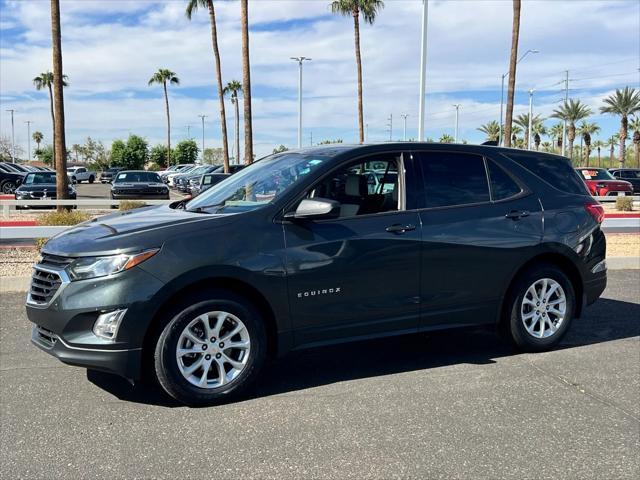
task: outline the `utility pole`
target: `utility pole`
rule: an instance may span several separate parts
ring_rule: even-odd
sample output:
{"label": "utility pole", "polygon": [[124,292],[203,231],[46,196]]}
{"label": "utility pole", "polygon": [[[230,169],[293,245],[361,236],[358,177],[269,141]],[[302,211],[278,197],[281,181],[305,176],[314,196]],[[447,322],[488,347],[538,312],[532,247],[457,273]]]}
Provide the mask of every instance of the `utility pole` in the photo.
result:
{"label": "utility pole", "polygon": [[459,104],[455,104],[453,105],[456,111],[455,116],[455,128],[454,143],[458,143],[459,122],[459,110],[461,105]]}
{"label": "utility pole", "polygon": [[403,122],[403,141],[406,141],[407,139],[407,117],[410,115],[406,114],[402,114]]}
{"label": "utility pole", "polygon": [[28,161],[32,160],[31,159],[31,140],[30,127],[31,123],[34,123],[31,121],[25,121],[26,125],[27,123],[28,135]]}
{"label": "utility pole", "polygon": [[389,122],[387,125],[389,132],[390,135],[389,140],[391,142],[393,138],[393,116],[391,113],[390,116],[388,118]]}
{"label": "utility pole", "polygon": [[428,5],[428,0],[423,0],[422,24],[421,45],[421,65],[420,70],[419,111],[418,141],[424,141],[425,115],[426,74],[427,48]]}
{"label": "utility pole", "polygon": [[533,132],[532,131],[533,121],[532,123],[533,103],[533,96],[534,90],[530,88],[529,93],[529,110],[528,133],[528,141],[527,150],[531,150]]}
{"label": "utility pole", "polygon": [[191,138],[190,134],[190,130],[191,126],[189,125],[185,126],[187,127],[187,138],[189,139]]}
{"label": "utility pole", "polygon": [[202,123],[202,163],[204,163],[205,141],[205,119],[208,116],[204,115],[198,115],[201,119]]}
{"label": "utility pole", "polygon": [[[562,138],[563,136],[562,145],[562,156],[565,156],[566,142],[566,136],[567,124],[566,120],[567,119],[563,120],[563,129]],[[565,104],[566,104],[568,100],[569,82],[569,72],[567,69],[565,72],[565,81],[564,79],[565,87],[565,95],[564,100]]]}
{"label": "utility pole", "polygon": [[8,109],[7,112],[10,112],[11,116],[11,120],[12,138],[12,162],[15,163],[16,161],[15,156],[15,142],[14,121],[14,114],[15,110],[13,109]]}
{"label": "utility pole", "polygon": [[298,57],[291,57],[291,60],[297,61],[299,68],[298,91],[298,149],[302,149],[302,77],[303,61],[310,61],[313,59],[302,56]]}

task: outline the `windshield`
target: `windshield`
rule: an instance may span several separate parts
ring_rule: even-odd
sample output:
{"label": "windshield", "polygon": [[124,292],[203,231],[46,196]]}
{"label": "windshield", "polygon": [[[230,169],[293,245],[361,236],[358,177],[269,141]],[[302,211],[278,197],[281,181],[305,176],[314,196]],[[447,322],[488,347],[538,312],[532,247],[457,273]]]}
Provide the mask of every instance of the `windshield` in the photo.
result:
{"label": "windshield", "polygon": [[23,183],[27,185],[46,184],[56,184],[55,172],[38,172],[36,173],[31,173],[27,174]]}
{"label": "windshield", "polygon": [[219,183],[187,204],[187,210],[211,213],[237,213],[256,209],[268,204],[330,158],[326,156],[316,156],[293,153],[285,153],[264,158]]}
{"label": "windshield", "polygon": [[580,174],[582,175],[584,179],[589,180],[614,180],[614,178],[607,170],[601,169],[579,169]]}
{"label": "windshield", "polygon": [[160,183],[161,181],[157,173],[153,172],[144,172],[132,171],[130,172],[123,172],[118,174],[116,178],[115,183],[134,183],[138,182],[155,183]]}

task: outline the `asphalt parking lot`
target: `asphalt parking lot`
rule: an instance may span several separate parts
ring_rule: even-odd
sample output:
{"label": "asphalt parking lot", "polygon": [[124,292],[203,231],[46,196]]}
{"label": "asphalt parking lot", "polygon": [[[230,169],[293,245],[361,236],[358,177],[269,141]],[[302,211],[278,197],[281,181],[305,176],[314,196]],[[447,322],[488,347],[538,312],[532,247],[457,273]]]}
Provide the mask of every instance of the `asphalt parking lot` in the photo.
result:
{"label": "asphalt parking lot", "polygon": [[63,365],[29,344],[30,326],[23,311],[23,294],[0,295],[1,478],[247,478],[537,478],[640,478],[640,270],[610,272],[610,283],[602,299],[575,324],[559,350],[542,354],[517,354],[488,331],[463,331],[378,340],[295,353],[269,365],[254,395],[245,401],[212,408],[191,409],[177,405],[154,390],[134,387],[117,378]]}
{"label": "asphalt parking lot", "polygon": [[[111,184],[103,184],[97,181],[95,183],[91,184],[85,182],[75,185],[78,199],[106,198],[110,198],[110,192]],[[175,200],[182,199],[183,195],[177,192],[173,188],[170,191],[170,198]]]}

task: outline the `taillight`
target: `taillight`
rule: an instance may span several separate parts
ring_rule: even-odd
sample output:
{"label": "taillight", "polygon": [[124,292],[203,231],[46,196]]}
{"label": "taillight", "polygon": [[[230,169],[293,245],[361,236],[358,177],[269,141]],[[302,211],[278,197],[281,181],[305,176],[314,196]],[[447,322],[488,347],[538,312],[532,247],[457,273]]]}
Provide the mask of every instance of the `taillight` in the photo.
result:
{"label": "taillight", "polygon": [[586,211],[590,214],[597,223],[600,224],[603,222],[605,215],[604,210],[602,205],[598,203],[586,203],[584,207]]}

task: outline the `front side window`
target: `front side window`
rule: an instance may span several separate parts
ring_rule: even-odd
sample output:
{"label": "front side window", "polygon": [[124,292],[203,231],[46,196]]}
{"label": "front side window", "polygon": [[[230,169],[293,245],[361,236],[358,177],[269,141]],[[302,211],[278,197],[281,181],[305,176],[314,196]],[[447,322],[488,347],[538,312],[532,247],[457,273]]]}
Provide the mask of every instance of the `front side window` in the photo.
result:
{"label": "front side window", "polygon": [[330,159],[330,156],[316,155],[307,155],[296,153],[284,153],[267,157],[249,166],[219,183],[186,205],[187,211],[196,211],[202,213],[237,213],[256,209],[269,204]]}
{"label": "front side window", "polygon": [[488,160],[487,164],[489,172],[490,182],[491,186],[492,200],[497,201],[506,199],[517,195],[521,193],[522,189],[510,175],[492,161]]}
{"label": "front side window", "polygon": [[426,208],[446,207],[489,202],[490,198],[488,182],[483,157],[477,155],[448,152],[430,152],[422,155],[422,167],[424,178],[424,193],[426,197]]}
{"label": "front side window", "polygon": [[336,201],[340,203],[340,218],[380,213],[399,210],[399,197],[398,174],[399,156],[389,155],[377,157],[373,160],[368,160],[347,166],[331,174],[313,187],[307,194],[306,198],[322,198]]}

